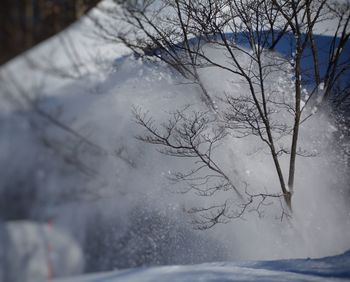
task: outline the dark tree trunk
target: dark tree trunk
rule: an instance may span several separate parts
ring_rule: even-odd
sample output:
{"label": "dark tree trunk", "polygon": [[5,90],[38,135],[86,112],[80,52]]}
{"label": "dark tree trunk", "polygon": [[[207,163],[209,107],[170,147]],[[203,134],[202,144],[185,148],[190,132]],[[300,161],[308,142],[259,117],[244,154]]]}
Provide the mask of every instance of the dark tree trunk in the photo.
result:
{"label": "dark tree trunk", "polygon": [[72,23],[97,4],[100,0],[63,0],[59,1],[55,0],[2,0],[0,11],[0,65],[11,59],[15,56],[62,30]]}

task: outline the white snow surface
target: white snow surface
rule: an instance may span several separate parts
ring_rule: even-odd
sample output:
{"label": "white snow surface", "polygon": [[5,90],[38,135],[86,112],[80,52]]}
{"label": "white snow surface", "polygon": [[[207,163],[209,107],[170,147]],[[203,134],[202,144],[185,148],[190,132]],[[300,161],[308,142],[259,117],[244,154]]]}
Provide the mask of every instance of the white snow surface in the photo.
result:
{"label": "white snow surface", "polygon": [[350,281],[350,251],[340,256],[318,259],[303,259],[272,261],[248,262],[237,262],[209,263],[197,265],[156,267],[132,269],[123,271],[117,271],[100,274],[95,274],[59,280],[55,280],[55,282],[149,282],[153,281],[162,282],[218,282],[241,281],[277,281],[281,282],[296,281]]}

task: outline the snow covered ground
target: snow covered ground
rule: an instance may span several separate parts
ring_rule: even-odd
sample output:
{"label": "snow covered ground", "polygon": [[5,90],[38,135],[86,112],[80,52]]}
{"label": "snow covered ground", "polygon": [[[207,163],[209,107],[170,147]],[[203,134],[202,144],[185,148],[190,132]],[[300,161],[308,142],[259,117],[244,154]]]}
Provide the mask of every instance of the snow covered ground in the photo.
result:
{"label": "snow covered ground", "polygon": [[328,257],[320,259],[302,259],[271,261],[248,262],[210,263],[198,265],[176,266],[153,267],[149,268],[142,268],[98,274],[59,280],[55,280],[55,282],[147,282],[155,281],[160,282],[216,282],[241,281],[277,281],[281,282],[296,281],[350,281],[350,251],[341,255],[333,257]]}
{"label": "snow covered ground", "polygon": [[[269,206],[264,207],[262,219],[252,211],[243,218],[204,232],[193,230],[182,210],[201,204],[211,204],[213,199],[199,197],[194,194],[181,195],[173,192],[186,187],[172,187],[166,177],[176,171],[192,168],[193,163],[188,160],[176,160],[160,154],[156,149],[133,138],[145,132],[134,122],[132,110],[136,107],[148,112],[158,124],[169,119],[169,112],[191,105],[191,109],[198,110],[205,108],[200,98],[200,90],[163,63],[154,60],[144,61],[131,55],[122,45],[107,44],[96,36],[92,23],[86,17],[70,28],[0,68],[1,87],[0,92],[0,163],[1,171],[0,188],[13,189],[20,187],[30,199],[30,211],[25,219],[41,222],[51,221],[73,237],[79,244],[85,257],[86,272],[165,264],[188,264],[188,266],[171,266],[143,268],[99,274],[59,281],[238,281],[246,280],[275,281],[332,281],[349,278],[350,255],[314,260],[283,260],[266,262],[257,260],[305,257],[322,257],[346,251],[350,246],[350,214],[348,196],[348,177],[344,172],[344,165],[333,150],[334,128],[331,120],[324,114],[315,114],[301,130],[301,140],[310,149],[321,153],[313,158],[299,158],[297,176],[293,218],[289,221],[279,221],[280,212]],[[264,147],[254,139],[234,139],[217,152],[221,163],[230,172],[249,182],[252,188],[261,187],[274,191],[278,188],[272,162]],[[213,97],[219,97],[226,93],[237,95],[247,90],[237,78],[212,68],[202,69],[200,74]],[[289,78],[279,73],[269,82],[271,87],[288,92]],[[27,94],[47,116],[39,116],[24,98]],[[204,262],[252,260],[256,262],[231,262],[190,265]],[[318,39],[327,41],[327,32],[318,27],[321,33]],[[213,56],[223,59],[221,51],[209,49]],[[52,123],[51,116],[62,125]],[[75,136],[70,130],[80,133]]]}

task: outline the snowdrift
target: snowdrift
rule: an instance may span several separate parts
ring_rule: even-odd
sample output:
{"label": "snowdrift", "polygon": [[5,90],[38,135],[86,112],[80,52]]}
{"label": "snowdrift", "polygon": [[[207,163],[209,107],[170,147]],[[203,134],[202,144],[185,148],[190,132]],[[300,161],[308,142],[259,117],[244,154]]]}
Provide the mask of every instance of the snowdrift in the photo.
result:
{"label": "snowdrift", "polygon": [[125,271],[120,271],[61,280],[55,280],[55,282],[135,282],[149,282],[153,281],[162,282],[194,282],[198,281],[205,282],[251,281],[346,281],[350,281],[350,250],[342,255],[320,259],[303,259],[272,261],[249,262],[243,263],[236,262],[216,263],[187,266],[172,266],[134,269]]}

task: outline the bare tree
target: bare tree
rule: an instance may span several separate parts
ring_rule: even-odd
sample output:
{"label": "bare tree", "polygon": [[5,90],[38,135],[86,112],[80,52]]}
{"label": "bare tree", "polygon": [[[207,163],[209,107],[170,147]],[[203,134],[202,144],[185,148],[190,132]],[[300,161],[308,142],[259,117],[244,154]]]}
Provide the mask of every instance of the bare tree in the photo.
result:
{"label": "bare tree", "polygon": [[[350,34],[348,29],[350,16],[348,1],[340,5],[337,1],[315,0],[291,1],[269,0],[207,0],[203,1],[169,0],[145,0],[141,1],[115,1],[118,5],[105,11],[120,23],[125,24],[122,32],[109,25],[96,21],[100,28],[105,39],[124,43],[140,56],[147,57],[156,57],[176,69],[184,77],[199,86],[209,111],[188,113],[187,109],[175,112],[166,124],[157,127],[152,118],[138,110],[135,111],[136,121],[149,132],[138,139],[162,147],[161,153],[177,157],[194,158],[196,166],[189,172],[175,174],[175,179],[186,182],[190,190],[194,190],[201,195],[209,196],[221,191],[233,190],[236,194],[240,209],[232,209],[232,202],[228,201],[208,208],[193,209],[192,212],[201,214],[201,220],[195,222],[205,229],[217,224],[242,215],[255,199],[259,198],[257,209],[268,198],[283,198],[287,208],[283,208],[282,216],[291,211],[296,169],[296,159],[298,155],[308,156],[312,155],[298,148],[299,132],[300,124],[314,113],[305,111],[309,102],[324,104],[332,97],[344,98],[349,96],[348,85],[344,85],[343,75],[349,70],[349,58],[344,52]],[[273,161],[280,188],[281,194],[264,193],[250,194],[247,190],[247,183],[232,178],[220,165],[214,154],[215,148],[221,144],[223,140],[232,136],[242,138],[253,135],[257,137],[267,146]],[[248,91],[240,96],[234,96],[227,92],[220,109],[215,105],[213,95],[207,90],[199,71],[202,68],[220,69],[244,80]],[[320,22],[327,20],[330,16],[338,23],[328,50],[327,71],[321,71],[320,55],[314,31]],[[271,83],[276,73],[292,76],[293,89],[279,91],[271,88]],[[291,50],[290,54],[278,55],[274,51],[282,41],[288,41]],[[209,47],[221,50],[225,57],[225,62],[212,58],[206,51]],[[283,154],[289,154],[289,163],[288,174],[282,170],[280,159]],[[311,72],[303,67],[303,60],[311,54]],[[289,139],[287,147],[279,145],[280,139]],[[289,117],[281,120],[278,114],[283,112]],[[306,88],[307,95],[303,95],[303,88]]]}

